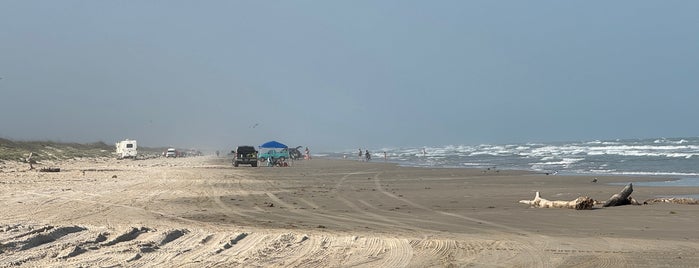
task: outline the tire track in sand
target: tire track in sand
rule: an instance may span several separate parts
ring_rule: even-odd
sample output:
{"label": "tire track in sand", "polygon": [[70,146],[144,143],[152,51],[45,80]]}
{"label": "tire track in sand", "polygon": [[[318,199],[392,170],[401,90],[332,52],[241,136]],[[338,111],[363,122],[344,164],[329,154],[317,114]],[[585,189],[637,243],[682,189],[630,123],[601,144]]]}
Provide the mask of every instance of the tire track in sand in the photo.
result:
{"label": "tire track in sand", "polygon": [[[532,233],[521,229],[475,218],[453,213],[443,211],[435,210],[423,205],[414,202],[389,192],[381,186],[381,176],[382,172],[378,172],[374,177],[375,188],[381,193],[392,198],[400,201],[417,208],[430,212],[456,218],[461,219],[480,224],[483,224],[507,231],[521,237],[537,237],[538,235]],[[528,263],[535,266],[541,266],[546,263],[544,253],[540,248],[523,239],[516,239],[518,242],[519,247],[518,250],[522,252],[521,257],[528,259]],[[480,230],[485,233],[497,233],[497,231],[489,229],[481,228]]]}
{"label": "tire track in sand", "polygon": [[[61,199],[66,200],[74,202],[81,202],[91,204],[102,205],[108,207],[117,207],[129,209],[146,212],[152,214],[163,217],[168,218],[175,220],[183,221],[191,223],[201,223],[201,222],[185,218],[170,214],[160,211],[144,209],[144,208],[115,203],[101,201],[91,200],[81,199],[83,198],[67,197],[62,196],[57,198]],[[38,193],[30,191],[24,191],[25,194],[30,195],[45,197],[55,197],[52,195]]]}
{"label": "tire track in sand", "polygon": [[[273,183],[267,180],[261,179],[260,181],[266,184],[267,186],[265,194],[272,202],[276,207],[285,208],[289,208],[288,212],[294,214],[302,216],[306,220],[321,219],[337,226],[344,226],[348,222],[353,222],[366,225],[375,225],[394,228],[399,227],[394,223],[387,223],[384,221],[377,221],[375,217],[371,216],[367,218],[361,218],[354,215],[352,216],[330,215],[312,211],[304,210],[290,210],[295,208],[295,205],[283,200],[274,194],[271,190],[281,190]],[[363,171],[361,172],[356,172],[346,173],[335,186],[335,192],[339,188],[346,179],[353,175],[366,174],[375,174],[370,172]],[[299,201],[311,205],[311,207],[317,208],[319,207],[315,204],[302,198],[298,198]],[[294,220],[299,220],[296,218],[288,215],[278,214],[276,216]],[[350,202],[350,208],[360,212],[364,212],[359,208]],[[407,230],[413,230],[419,228],[408,226]]]}
{"label": "tire track in sand", "polygon": [[195,177],[206,185],[204,193],[203,193],[205,197],[212,201],[216,206],[223,210],[222,213],[232,218],[241,217],[248,219],[254,219],[254,217],[235,208],[223,202],[221,198],[221,194],[225,193],[225,189],[223,190],[217,189],[215,183],[223,183],[230,184],[230,181],[225,179],[204,179],[200,173],[196,174],[190,171],[182,171],[189,176],[194,178]]}
{"label": "tire track in sand", "polygon": [[[337,194],[345,181],[351,176],[365,174],[377,174],[373,172],[365,172],[354,172],[346,174],[340,179],[336,185],[331,191],[335,198],[343,203],[351,209],[361,214],[366,216],[370,220],[388,223],[406,230],[408,231],[425,230],[418,227],[406,224],[400,221],[391,219],[387,217],[377,214],[369,212],[360,208],[356,204],[345,198]],[[360,199],[359,202],[363,204],[368,205],[366,201]]]}
{"label": "tire track in sand", "polygon": [[[393,224],[382,222],[378,222],[370,218],[366,219],[355,216],[357,215],[349,216],[331,215],[314,212],[309,212],[304,210],[298,211],[292,211],[290,210],[287,212],[302,216],[307,220],[317,219],[319,218],[332,224],[339,226],[344,226],[348,222],[352,222],[360,224],[396,228],[397,226]],[[275,204],[279,204],[279,207],[284,207],[293,208],[294,206],[289,203],[284,201],[272,193],[268,192],[266,194]],[[281,216],[291,219],[296,219],[289,216],[281,215],[277,216],[283,217]]]}
{"label": "tire track in sand", "polygon": [[[396,211],[391,211],[392,214],[402,216],[400,217],[396,217],[395,221],[403,221],[417,223],[424,223],[434,225],[438,225],[456,227],[465,227],[465,226],[457,224],[451,223],[447,223],[434,220],[417,218],[409,213],[402,212]],[[381,209],[371,204],[365,200],[361,199],[357,201],[361,203],[366,207],[372,210],[377,211],[386,211],[383,209]],[[434,231],[434,228],[430,229],[426,229],[417,227],[414,227],[420,230],[430,231]],[[466,227],[472,229],[476,230],[480,230],[481,228]]]}
{"label": "tire track in sand", "polygon": [[349,261],[341,263],[340,266],[346,267],[357,266],[380,267],[405,267],[409,265],[413,257],[413,249],[408,239],[382,237],[380,238],[373,237],[371,238],[362,238],[357,241],[348,254],[353,257]]}
{"label": "tire track in sand", "polygon": [[489,225],[495,227],[502,229],[508,230],[516,234],[521,235],[530,235],[530,233],[521,229],[515,228],[500,224],[479,219],[465,216],[453,213],[446,212],[433,209],[423,205],[418,204],[405,198],[398,196],[384,189],[381,185],[381,180],[380,178],[381,172],[375,174],[374,182],[377,190],[383,194],[417,208],[427,211],[448,216],[458,218],[477,223]]}

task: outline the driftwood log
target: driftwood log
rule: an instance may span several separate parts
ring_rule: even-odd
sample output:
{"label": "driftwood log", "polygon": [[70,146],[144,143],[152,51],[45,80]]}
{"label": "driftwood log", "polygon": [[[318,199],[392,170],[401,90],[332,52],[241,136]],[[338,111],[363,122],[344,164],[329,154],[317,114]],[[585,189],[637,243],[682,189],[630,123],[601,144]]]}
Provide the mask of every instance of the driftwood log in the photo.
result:
{"label": "driftwood log", "polygon": [[[553,201],[541,198],[539,192],[536,192],[535,198],[532,200],[520,200],[519,203],[527,204],[532,207],[543,208],[567,208],[581,210],[591,209],[596,204],[602,204],[603,207],[619,206],[626,205],[642,205],[630,195],[633,191],[633,186],[631,182],[622,189],[620,193],[614,195],[604,202],[597,202],[589,197],[583,196],[571,201]],[[663,203],[699,205],[699,200],[692,198],[655,198],[644,201],[643,204]]]}
{"label": "driftwood log", "polygon": [[60,168],[52,167],[45,167],[47,168],[42,168],[38,171],[43,172],[60,172]]}
{"label": "driftwood log", "polygon": [[640,203],[638,202],[630,196],[633,191],[633,187],[632,183],[629,183],[628,185],[623,188],[621,192],[612,196],[606,201],[603,203],[603,207],[619,206],[632,204],[635,205],[640,205]]}
{"label": "driftwood log", "polygon": [[36,161],[32,159],[33,155],[33,151],[32,153],[31,151],[28,157],[25,161],[29,164],[30,168],[30,170],[33,170],[34,169],[33,164],[37,163],[36,162]]}
{"label": "driftwood log", "polygon": [[528,204],[532,207],[547,208],[566,208],[580,210],[587,210],[592,209],[594,204],[594,200],[588,197],[584,196],[579,197],[574,200],[568,201],[553,201],[541,198],[539,192],[536,192],[535,198],[532,200],[522,200],[518,203]]}

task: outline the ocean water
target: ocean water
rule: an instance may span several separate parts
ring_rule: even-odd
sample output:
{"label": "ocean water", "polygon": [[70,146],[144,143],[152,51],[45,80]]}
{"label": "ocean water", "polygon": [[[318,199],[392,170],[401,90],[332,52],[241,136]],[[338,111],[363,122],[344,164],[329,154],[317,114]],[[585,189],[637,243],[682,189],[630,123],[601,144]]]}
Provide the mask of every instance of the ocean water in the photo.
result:
{"label": "ocean water", "polygon": [[[448,167],[512,169],[565,174],[626,175],[657,176],[661,178],[674,178],[689,179],[689,185],[699,186],[699,137],[695,138],[667,138],[616,140],[601,140],[572,142],[509,144],[453,145],[430,147],[396,148],[368,148],[372,155],[372,161],[384,161],[384,151],[388,157],[388,161],[406,166],[429,167]],[[338,158],[358,159],[357,149],[328,153],[327,157]]]}

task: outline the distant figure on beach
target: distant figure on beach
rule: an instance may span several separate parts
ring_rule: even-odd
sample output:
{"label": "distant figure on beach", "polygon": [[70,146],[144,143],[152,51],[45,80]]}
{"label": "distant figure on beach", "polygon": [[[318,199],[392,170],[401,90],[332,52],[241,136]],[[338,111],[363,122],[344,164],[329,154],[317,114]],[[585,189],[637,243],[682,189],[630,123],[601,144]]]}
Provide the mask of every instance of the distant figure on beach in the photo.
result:
{"label": "distant figure on beach", "polygon": [[306,160],[310,160],[311,158],[310,151],[308,147],[306,147],[305,150],[305,158]]}
{"label": "distant figure on beach", "polygon": [[217,149],[217,151],[215,153],[218,158],[220,154],[220,153]]}
{"label": "distant figure on beach", "polygon": [[358,156],[361,160],[361,158],[363,154],[361,147],[360,149],[359,147],[358,152]]}
{"label": "distant figure on beach", "polygon": [[552,172],[546,172],[545,175],[555,175],[559,172],[557,170],[551,173]]}
{"label": "distant figure on beach", "polygon": [[366,161],[367,161],[371,160],[370,151],[369,153],[368,148],[365,153]]}
{"label": "distant figure on beach", "polygon": [[384,161],[387,161],[387,152],[385,151],[383,152],[384,156]]}

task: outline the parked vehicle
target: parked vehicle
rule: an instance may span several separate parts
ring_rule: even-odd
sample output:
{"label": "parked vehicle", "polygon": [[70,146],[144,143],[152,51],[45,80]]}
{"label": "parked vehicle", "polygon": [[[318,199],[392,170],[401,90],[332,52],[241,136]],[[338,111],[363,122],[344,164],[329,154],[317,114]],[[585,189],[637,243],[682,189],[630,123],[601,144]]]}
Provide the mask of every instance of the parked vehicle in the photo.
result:
{"label": "parked vehicle", "polygon": [[263,162],[271,159],[273,163],[276,160],[282,160],[282,161],[290,158],[290,156],[288,148],[284,148],[282,149],[270,149],[263,153],[259,154],[259,160]]}
{"label": "parked vehicle", "polygon": [[127,139],[116,143],[116,151],[117,157],[121,159],[124,158],[136,158],[137,154],[137,141],[135,140],[131,140]]}
{"label": "parked vehicle", "polygon": [[173,158],[178,156],[178,153],[176,149],[174,148],[170,148],[166,150],[165,157],[173,157]]}
{"label": "parked vehicle", "polygon": [[301,147],[302,149],[302,146],[298,146],[295,148],[289,148],[289,152],[290,158],[295,160],[298,159],[303,159],[303,155],[300,150]]}
{"label": "parked vehicle", "polygon": [[238,146],[234,153],[235,155],[233,160],[233,164],[236,168],[241,164],[248,164],[254,167],[258,167],[258,151],[252,146]]}

